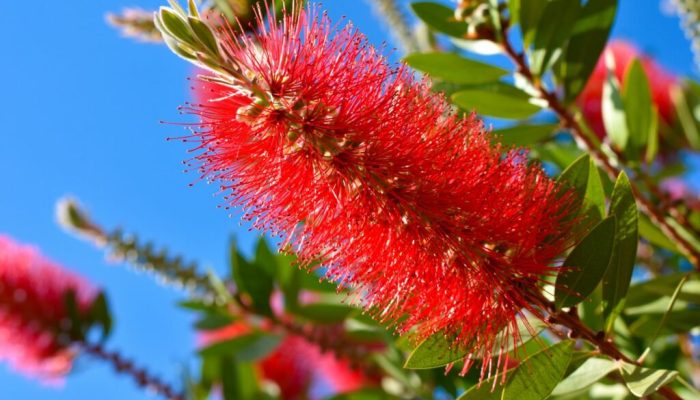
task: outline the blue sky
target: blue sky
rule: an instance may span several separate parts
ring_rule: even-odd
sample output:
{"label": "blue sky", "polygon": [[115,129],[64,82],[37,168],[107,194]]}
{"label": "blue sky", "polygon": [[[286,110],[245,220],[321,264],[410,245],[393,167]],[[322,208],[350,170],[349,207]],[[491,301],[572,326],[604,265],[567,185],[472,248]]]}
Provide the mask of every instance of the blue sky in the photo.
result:
{"label": "blue sky", "polygon": [[[0,153],[0,232],[40,246],[45,254],[84,275],[108,291],[117,323],[110,344],[172,381],[177,381],[182,366],[192,359],[193,339],[188,315],[173,306],[184,294],[155,284],[150,277],[135,273],[121,264],[108,264],[98,250],[63,233],[54,220],[54,201],[68,193],[78,197],[101,223],[108,227],[120,226],[217,270],[224,270],[226,243],[231,234],[237,236],[245,249],[257,235],[240,226],[238,217],[215,207],[221,201],[211,195],[216,189],[202,182],[190,188],[196,176],[183,174],[181,161],[187,157],[185,145],[164,140],[182,133],[176,126],[158,124],[160,120],[179,121],[176,107],[188,99],[186,76],[192,69],[162,46],[138,44],[122,38],[104,23],[104,13],[135,5],[148,9],[163,5],[166,0],[79,0],[68,2],[44,1],[6,2],[0,15],[0,33],[4,62],[0,63],[0,76],[5,76],[0,103],[1,136]],[[675,17],[662,15],[660,0],[623,0],[613,36],[632,40],[676,74],[695,75],[690,52]],[[3,399],[103,400],[148,399],[129,379],[113,376],[109,367],[83,359],[62,389],[43,387],[0,366],[0,385]],[[325,0],[324,5],[334,20],[344,14],[377,45],[387,39],[385,30],[363,0]]]}

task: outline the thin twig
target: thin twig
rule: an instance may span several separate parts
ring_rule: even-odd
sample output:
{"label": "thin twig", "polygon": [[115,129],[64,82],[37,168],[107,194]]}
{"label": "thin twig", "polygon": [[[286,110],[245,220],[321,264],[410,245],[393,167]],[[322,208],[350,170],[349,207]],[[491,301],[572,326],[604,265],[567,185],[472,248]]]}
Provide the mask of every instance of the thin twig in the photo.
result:
{"label": "thin twig", "polygon": [[80,348],[86,353],[97,359],[107,362],[118,372],[130,376],[141,387],[145,389],[151,390],[169,400],[185,400],[184,394],[177,391],[171,386],[152,374],[143,367],[135,366],[134,362],[126,358],[115,351],[108,351],[100,344],[83,343]]}

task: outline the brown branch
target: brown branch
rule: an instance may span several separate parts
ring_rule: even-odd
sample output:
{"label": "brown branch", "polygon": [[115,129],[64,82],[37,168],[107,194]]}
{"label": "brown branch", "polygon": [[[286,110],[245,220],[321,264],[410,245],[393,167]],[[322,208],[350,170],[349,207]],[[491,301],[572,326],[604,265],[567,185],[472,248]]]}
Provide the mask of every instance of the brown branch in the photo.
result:
{"label": "brown branch", "polygon": [[185,400],[185,395],[175,390],[168,384],[148,372],[145,368],[139,367],[134,365],[133,361],[127,359],[117,352],[107,350],[100,344],[81,343],[80,347],[84,352],[96,358],[111,364],[115,371],[130,376],[141,387],[145,389],[151,390],[169,400]]}

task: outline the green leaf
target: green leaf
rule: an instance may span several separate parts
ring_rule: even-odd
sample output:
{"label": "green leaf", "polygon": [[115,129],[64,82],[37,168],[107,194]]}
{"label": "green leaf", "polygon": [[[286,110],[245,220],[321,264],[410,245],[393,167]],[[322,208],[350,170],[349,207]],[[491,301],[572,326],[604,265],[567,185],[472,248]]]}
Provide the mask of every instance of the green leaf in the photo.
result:
{"label": "green leaf", "polygon": [[585,389],[597,382],[613,371],[617,369],[617,364],[609,359],[597,358],[590,358],[565,379],[558,384],[552,393],[553,396],[559,396],[572,394]]}
{"label": "green leaf", "polygon": [[188,17],[188,22],[193,32],[198,40],[209,50],[211,54],[218,54],[218,47],[216,39],[214,35],[206,23],[195,17]]}
{"label": "green leaf", "polygon": [[625,74],[623,88],[623,100],[625,107],[626,122],[629,134],[629,140],[626,153],[629,159],[636,160],[641,154],[641,149],[645,147],[649,139],[653,123],[653,114],[655,113],[650,85],[641,63],[638,59],[634,59],[628,67]]}
{"label": "green leaf", "polygon": [[[535,36],[536,29],[542,17],[543,12],[549,0],[526,0],[526,4],[519,4],[517,8],[518,12],[518,18],[521,28],[524,43],[526,48],[530,45]],[[515,7],[511,5],[511,11],[515,13]],[[521,3],[522,0],[518,1]]]}
{"label": "green leaf", "polygon": [[248,294],[251,298],[253,302],[253,306],[257,311],[267,315],[272,315],[272,311],[270,307],[270,297],[274,288],[273,276],[264,268],[255,265],[248,262],[237,250],[234,242],[232,241],[230,247],[230,263],[232,272],[232,276],[240,292]]}
{"label": "green leaf", "polygon": [[530,96],[524,92],[512,86],[504,84],[495,84],[493,85],[475,87],[455,93],[452,97],[452,101],[458,106],[464,110],[469,111],[473,110],[482,115],[499,118],[514,119],[523,119],[531,116],[540,111],[541,108],[529,102]]}
{"label": "green leaf", "polygon": [[[521,5],[521,0],[509,0],[507,1],[510,17],[511,26],[512,25],[518,24],[520,19]],[[528,6],[530,6],[529,3]]]}
{"label": "green leaf", "polygon": [[343,304],[319,303],[310,304],[296,307],[291,311],[295,314],[319,323],[338,323],[342,322],[350,316],[356,309],[350,306]]}
{"label": "green leaf", "polygon": [[585,86],[606,44],[617,10],[617,0],[589,0],[584,6],[573,28],[571,37],[564,56],[561,68],[566,102],[575,99]]}
{"label": "green leaf", "polygon": [[160,20],[167,32],[174,38],[191,46],[196,47],[197,45],[197,41],[187,22],[178,14],[167,8],[161,7],[159,15],[160,15]]}
{"label": "green leaf", "polygon": [[609,215],[616,217],[616,230],[614,248],[610,263],[603,280],[603,299],[605,304],[604,313],[608,320],[606,331],[610,331],[615,318],[623,305],[629,288],[636,259],[638,236],[638,213],[635,199],[629,179],[625,173],[621,172],[614,186],[609,209]]}
{"label": "green leaf", "polygon": [[543,124],[541,125],[518,125],[511,127],[493,131],[492,134],[497,141],[505,145],[520,146],[525,146],[551,138],[558,129],[560,125],[556,124]]}
{"label": "green leaf", "polygon": [[465,22],[457,21],[454,16],[454,9],[434,2],[417,2],[410,5],[416,15],[431,28],[452,37],[461,38],[465,36],[469,27]]}
{"label": "green leaf", "polygon": [[[675,310],[669,313],[659,333],[664,335],[688,333],[691,330],[700,326],[700,310],[685,309]],[[653,314],[644,314],[639,318],[630,324],[629,331],[635,336],[647,339],[650,339],[656,335],[659,330],[659,324],[662,317],[662,313],[658,312]],[[659,308],[667,305],[670,298],[664,297],[658,305]]]}
{"label": "green leaf", "polygon": [[700,94],[700,86],[692,80],[687,80],[681,85],[675,85],[670,90],[676,115],[680,129],[686,138],[692,149],[700,149],[700,127],[698,124],[698,120],[695,116],[694,111],[698,109],[698,94]]}
{"label": "green leaf", "polygon": [[465,58],[455,53],[435,52],[429,53],[419,53],[408,55],[404,60],[408,65],[435,78],[448,82],[460,84],[481,84],[495,82],[509,72],[501,68],[477,61]]}
{"label": "green leaf", "polygon": [[255,255],[255,263],[256,267],[260,268],[266,272],[270,276],[275,276],[279,267],[277,258],[276,256],[269,247],[265,239],[264,238],[260,238],[257,245]]}
{"label": "green leaf", "polygon": [[677,254],[681,254],[676,245],[676,244],[665,235],[657,225],[652,222],[646,214],[639,214],[639,234],[651,243],[671,251]]}
{"label": "green leaf", "polygon": [[282,339],[282,336],[258,332],[253,332],[248,334],[215,343],[198,351],[201,357],[220,356],[234,356],[237,361],[254,361],[263,358],[277,348]]}
{"label": "green leaf", "polygon": [[505,386],[498,385],[492,390],[495,379],[499,381],[503,378],[500,374],[492,377],[478,385],[471,388],[461,396],[458,400],[543,400],[549,397],[553,390],[561,380],[572,358],[574,341],[563,341],[530,356],[517,367],[509,372]]}
{"label": "green leaf", "polygon": [[257,368],[249,363],[239,362],[233,357],[224,357],[218,363],[219,369],[217,379],[217,383],[221,382],[223,400],[256,400],[260,399],[258,384]]}
{"label": "green leaf", "polygon": [[[626,302],[626,312],[635,307],[639,307],[657,300],[661,297],[666,296],[672,296],[680,281],[688,274],[684,273],[675,273],[673,274],[657,277],[648,281],[635,284],[630,288]],[[700,304],[700,274],[695,274],[690,275],[690,281],[684,285],[678,296],[679,300]]]}
{"label": "green leaf", "polygon": [[355,391],[346,393],[339,394],[332,397],[327,400],[379,400],[398,399],[398,397],[393,396],[379,389],[374,389],[366,388]]}
{"label": "green leaf", "polygon": [[450,340],[441,333],[436,333],[428,338],[418,345],[408,357],[403,368],[412,369],[428,369],[440,367],[463,359],[469,352],[468,346],[464,347],[460,346],[454,346]]}
{"label": "green leaf", "polygon": [[605,215],[606,200],[605,193],[599,171],[592,159],[590,162],[589,174],[584,203],[585,211],[588,221],[593,222],[600,222]]}
{"label": "green leaf", "polygon": [[608,267],[612,254],[615,235],[615,216],[605,219],[597,226],[576,246],[563,263],[563,267],[559,273],[556,280],[555,301],[557,308],[570,307],[585,299],[593,292],[600,282]]}
{"label": "green leaf", "polygon": [[614,68],[612,54],[606,53],[606,62],[608,66],[607,76],[603,86],[602,109],[603,123],[608,136],[615,145],[620,149],[624,151],[626,149],[630,135],[627,124],[624,103],[620,88],[620,83],[613,73]]}
{"label": "green leaf", "polygon": [[574,191],[576,193],[576,197],[573,202],[572,207],[575,209],[579,209],[583,203],[585,197],[589,179],[590,165],[591,167],[590,157],[588,154],[584,154],[579,157],[564,170],[559,177],[558,181],[562,186],[567,187]]}
{"label": "green leaf", "polygon": [[658,369],[653,369],[645,368],[630,364],[624,364],[620,371],[627,387],[635,396],[642,397],[648,396],[654,393],[667,384],[673,381],[678,376],[678,372],[674,371]]}
{"label": "green leaf", "polygon": [[546,72],[557,60],[563,52],[564,46],[569,38],[576,20],[581,10],[581,6],[578,0],[550,0],[546,5],[543,11],[534,34],[533,49],[530,59],[533,73],[540,76]]}
{"label": "green leaf", "polygon": [[218,314],[209,314],[205,316],[195,323],[195,328],[198,330],[215,330],[223,328],[228,326],[236,320],[229,316],[224,315],[216,313]]}
{"label": "green leaf", "polygon": [[90,317],[91,321],[99,326],[101,330],[101,340],[105,340],[110,336],[113,325],[113,321],[106,296],[104,292],[100,292],[93,302],[90,308]]}

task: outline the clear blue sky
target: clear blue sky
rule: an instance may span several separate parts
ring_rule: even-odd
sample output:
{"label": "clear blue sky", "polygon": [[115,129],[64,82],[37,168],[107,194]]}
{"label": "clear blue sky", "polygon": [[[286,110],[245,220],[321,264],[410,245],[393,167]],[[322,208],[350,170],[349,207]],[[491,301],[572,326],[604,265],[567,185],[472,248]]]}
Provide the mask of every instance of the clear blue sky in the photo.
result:
{"label": "clear blue sky", "polygon": [[[55,200],[68,193],[79,197],[97,219],[110,228],[118,224],[216,269],[223,269],[227,239],[233,233],[248,247],[256,235],[240,227],[237,216],[228,219],[226,212],[215,207],[221,200],[211,197],[215,189],[201,182],[191,189],[187,186],[196,176],[182,174],[181,160],[187,157],[182,143],[165,143],[165,137],[182,133],[177,127],[158,124],[159,120],[178,121],[176,107],[188,98],[186,75],[192,69],[162,46],[137,44],[122,38],[104,23],[104,13],[127,6],[154,8],[167,2],[150,0],[68,1],[5,1],[0,16],[0,36],[3,40],[0,75],[5,77],[0,98],[0,168],[2,179],[0,194],[0,232],[9,234],[22,241],[40,245],[47,255],[76,270],[109,291],[117,329],[109,345],[135,357],[168,380],[177,381],[182,365],[192,359],[193,339],[188,315],[173,306],[184,295],[156,284],[147,276],[139,275],[119,264],[107,264],[99,251],[63,233],[55,223],[53,213]],[[31,400],[138,400],[152,397],[137,390],[129,379],[114,376],[106,366],[84,359],[62,389],[43,387],[0,366],[0,398]],[[676,18],[662,15],[660,0],[623,0],[613,36],[631,39],[677,74],[694,74],[692,59]],[[375,44],[386,40],[386,32],[363,0],[325,0],[324,5],[334,19],[346,14]]]}

